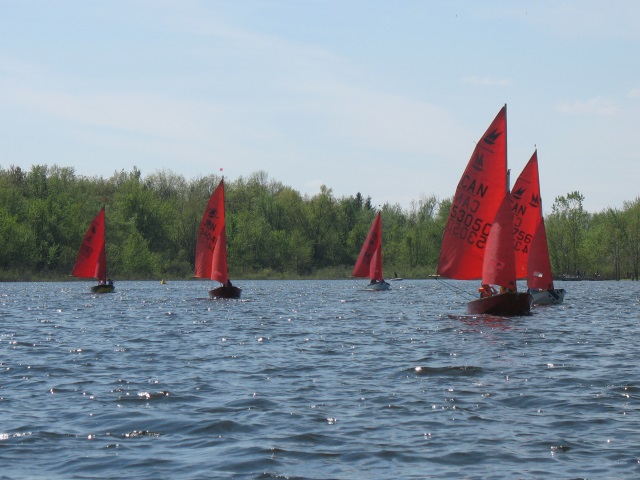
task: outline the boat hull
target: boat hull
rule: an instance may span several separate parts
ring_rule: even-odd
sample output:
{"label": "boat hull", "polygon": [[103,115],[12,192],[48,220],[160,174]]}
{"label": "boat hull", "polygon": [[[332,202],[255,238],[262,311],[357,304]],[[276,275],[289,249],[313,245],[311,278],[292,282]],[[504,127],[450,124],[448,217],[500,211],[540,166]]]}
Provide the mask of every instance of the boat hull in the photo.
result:
{"label": "boat hull", "polygon": [[242,289],[234,286],[222,286],[215,289],[209,290],[209,299],[236,299],[240,298]]}
{"label": "boat hull", "polygon": [[368,284],[365,289],[367,290],[376,291],[380,291],[389,290],[390,288],[390,284],[385,281],[381,281],[383,282],[377,282],[372,284]]}
{"label": "boat hull", "polygon": [[91,292],[94,293],[112,293],[115,289],[114,285],[110,284],[112,285],[96,285],[91,287]]}
{"label": "boat hull", "polygon": [[552,290],[532,291],[530,293],[533,299],[532,305],[545,305],[562,304],[565,294],[565,289],[554,289]]}
{"label": "boat hull", "polygon": [[488,297],[480,298],[472,301],[467,304],[467,312],[470,314],[484,314],[500,316],[519,316],[529,314],[533,298],[528,292],[505,292]]}

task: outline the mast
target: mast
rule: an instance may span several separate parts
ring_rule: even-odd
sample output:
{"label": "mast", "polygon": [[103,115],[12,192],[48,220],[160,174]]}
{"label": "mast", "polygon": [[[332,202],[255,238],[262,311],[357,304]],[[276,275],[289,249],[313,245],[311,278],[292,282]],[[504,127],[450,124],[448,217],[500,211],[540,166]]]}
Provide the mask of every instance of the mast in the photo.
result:
{"label": "mast", "polygon": [[[506,192],[508,196],[510,193],[510,170],[508,164],[508,140],[505,145],[505,153],[506,175]],[[505,135],[508,139],[507,133],[508,126],[507,111],[507,105],[505,102],[504,106],[505,112]]]}

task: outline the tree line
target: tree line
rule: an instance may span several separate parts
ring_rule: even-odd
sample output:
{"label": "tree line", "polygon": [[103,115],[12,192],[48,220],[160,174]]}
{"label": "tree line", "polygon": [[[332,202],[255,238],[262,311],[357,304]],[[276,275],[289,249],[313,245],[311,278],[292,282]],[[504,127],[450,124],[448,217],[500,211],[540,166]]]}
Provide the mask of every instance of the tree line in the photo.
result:
{"label": "tree line", "polygon": [[[102,205],[106,204],[106,233],[109,276],[117,279],[190,278],[193,273],[197,230],[207,201],[222,177],[212,175],[189,179],[170,171],[157,171],[144,177],[139,169],[115,172],[110,178],[80,176],[70,167],[35,165],[27,172],[15,166],[0,170],[0,280],[60,279],[71,272],[79,246],[90,222]],[[303,195],[260,171],[225,183],[229,267],[232,278],[345,278],[349,276],[362,244],[377,211],[369,198],[360,193],[338,198],[324,184],[314,196]],[[557,198],[545,219],[554,274],[559,277],[638,278],[640,254],[640,197],[625,203],[622,209],[611,208],[592,214],[583,209],[583,194],[573,192]],[[383,251],[385,276],[395,272],[407,278],[424,278],[435,273],[443,231],[452,201],[429,196],[414,200],[408,208],[386,202],[382,207]]]}

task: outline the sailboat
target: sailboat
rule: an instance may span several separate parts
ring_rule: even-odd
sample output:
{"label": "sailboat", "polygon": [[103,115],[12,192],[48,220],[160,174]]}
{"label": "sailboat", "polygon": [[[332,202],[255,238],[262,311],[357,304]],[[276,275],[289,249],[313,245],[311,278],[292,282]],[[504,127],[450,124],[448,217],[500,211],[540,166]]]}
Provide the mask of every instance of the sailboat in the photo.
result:
{"label": "sailboat", "polygon": [[105,208],[104,205],[91,223],[84,237],[77,256],[72,275],[81,278],[93,278],[98,279],[99,284],[91,287],[92,293],[110,293],[114,291],[114,285],[112,280],[107,279],[106,256],[105,233]]}
{"label": "sailboat", "polygon": [[[502,316],[522,315],[529,314],[532,298],[528,292],[517,292],[513,238],[513,222],[510,196],[508,190],[506,104],[499,112],[476,146],[456,189],[444,233],[437,271],[440,276],[459,280],[482,279],[480,297],[467,303],[467,312],[471,314],[486,314]],[[500,286],[500,293],[492,286]]]}
{"label": "sailboat", "polygon": [[566,290],[554,288],[549,255],[547,239],[541,203],[537,149],[523,170],[514,185],[511,194],[514,219],[514,235],[516,262],[516,274],[518,278],[526,278],[528,287],[533,299],[533,305],[562,304]]}
{"label": "sailboat", "polygon": [[208,278],[219,282],[223,285],[209,291],[209,298],[228,298],[235,299],[240,298],[241,289],[232,285],[229,279],[228,273],[226,243],[225,203],[224,192],[224,179],[222,179],[210,198],[202,218],[197,237],[195,268],[194,276],[198,278]]}
{"label": "sailboat", "polygon": [[369,290],[374,290],[378,291],[390,289],[390,284],[383,279],[382,268],[381,226],[381,216],[379,212],[374,220],[361,249],[352,274],[353,277],[370,278],[370,282],[365,289]]}

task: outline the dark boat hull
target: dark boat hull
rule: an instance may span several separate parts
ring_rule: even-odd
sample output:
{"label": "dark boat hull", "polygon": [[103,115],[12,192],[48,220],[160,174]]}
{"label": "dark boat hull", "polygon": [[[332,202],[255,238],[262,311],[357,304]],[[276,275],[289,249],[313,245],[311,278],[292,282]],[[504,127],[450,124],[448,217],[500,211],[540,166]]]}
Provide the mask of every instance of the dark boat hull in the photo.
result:
{"label": "dark boat hull", "polygon": [[531,305],[533,300],[531,295],[526,292],[505,292],[488,297],[480,298],[472,301],[467,304],[467,312],[470,314],[486,314],[500,316],[515,316],[526,315],[530,313]]}
{"label": "dark boat hull", "polygon": [[94,293],[112,293],[114,290],[114,285],[96,285],[91,287],[91,292]]}
{"label": "dark boat hull", "polygon": [[532,291],[530,292],[533,298],[533,305],[547,305],[562,304],[565,294],[565,289],[554,289],[552,290]]}
{"label": "dark boat hull", "polygon": [[242,289],[234,286],[222,286],[215,289],[209,291],[209,297],[212,299],[222,298],[227,299],[236,299],[240,298]]}

